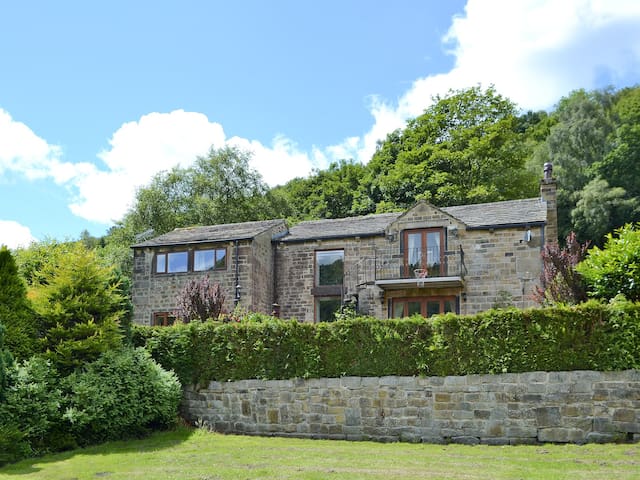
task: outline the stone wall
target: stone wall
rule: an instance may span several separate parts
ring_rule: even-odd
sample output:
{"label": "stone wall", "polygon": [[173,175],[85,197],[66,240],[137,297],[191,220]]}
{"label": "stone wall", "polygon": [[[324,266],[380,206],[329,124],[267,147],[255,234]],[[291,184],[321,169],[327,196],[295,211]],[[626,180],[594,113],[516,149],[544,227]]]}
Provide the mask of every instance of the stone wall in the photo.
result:
{"label": "stone wall", "polygon": [[586,371],[438,377],[348,377],[327,379],[263,381],[213,382],[204,390],[186,389],[182,412],[188,420],[206,423],[213,430],[228,433],[334,439],[506,445],[556,442],[573,443],[627,441],[640,441],[640,370],[602,372]]}

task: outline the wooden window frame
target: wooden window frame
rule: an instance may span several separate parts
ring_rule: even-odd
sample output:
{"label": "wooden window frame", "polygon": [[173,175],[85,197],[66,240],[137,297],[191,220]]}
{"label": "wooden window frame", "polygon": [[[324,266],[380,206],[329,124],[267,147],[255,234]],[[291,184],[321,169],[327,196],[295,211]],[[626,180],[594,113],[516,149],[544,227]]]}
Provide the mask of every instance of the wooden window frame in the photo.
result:
{"label": "wooden window frame", "polygon": [[174,324],[176,320],[175,314],[171,312],[154,312],[152,320],[152,326],[170,326]]}
{"label": "wooden window frame", "polygon": [[[439,271],[437,276],[442,276],[446,270],[445,262],[446,240],[445,229],[442,227],[433,227],[429,228],[409,229],[403,231],[403,261],[405,278],[410,278],[418,275],[422,278],[427,277],[428,265],[428,245],[427,241],[429,233],[439,233],[440,240],[439,251]],[[420,273],[412,271],[409,261],[410,257],[409,238],[413,234],[421,234],[420,251],[424,253],[422,256],[420,270],[425,271]]]}
{"label": "wooden window frame", "polygon": [[[391,307],[391,318],[404,318],[408,316],[408,302],[420,302],[420,315],[428,319],[427,310],[427,306],[428,302],[433,302],[437,301],[440,302],[440,309],[439,314],[444,313],[444,302],[449,301],[453,302],[454,307],[453,312],[456,313],[458,308],[457,299],[456,295],[437,295],[433,296],[400,297],[392,298]],[[395,310],[396,302],[405,302],[404,311],[402,317],[397,317],[393,316]]]}
{"label": "wooden window frame", "polygon": [[[180,274],[213,271],[226,271],[228,267],[227,257],[228,258],[227,246],[217,247],[213,247],[199,248],[181,249],[161,251],[156,251],[154,254],[152,269],[155,274],[163,275]],[[214,265],[212,269],[200,270],[195,270],[195,252],[200,252],[203,251],[214,251]],[[169,271],[169,256],[173,254],[186,254],[186,270],[174,271]],[[163,258],[163,269],[158,269],[158,264],[159,258]],[[224,265],[216,268],[216,265],[220,259],[224,259]]]}

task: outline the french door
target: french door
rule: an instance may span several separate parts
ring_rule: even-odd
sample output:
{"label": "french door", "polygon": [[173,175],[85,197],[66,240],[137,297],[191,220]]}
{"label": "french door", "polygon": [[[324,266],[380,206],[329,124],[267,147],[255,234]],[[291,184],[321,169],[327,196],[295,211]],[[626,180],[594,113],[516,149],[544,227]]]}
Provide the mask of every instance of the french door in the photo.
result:
{"label": "french door", "polygon": [[417,277],[440,276],[444,275],[444,233],[442,228],[428,229],[410,230],[404,231],[404,255],[405,277]]}

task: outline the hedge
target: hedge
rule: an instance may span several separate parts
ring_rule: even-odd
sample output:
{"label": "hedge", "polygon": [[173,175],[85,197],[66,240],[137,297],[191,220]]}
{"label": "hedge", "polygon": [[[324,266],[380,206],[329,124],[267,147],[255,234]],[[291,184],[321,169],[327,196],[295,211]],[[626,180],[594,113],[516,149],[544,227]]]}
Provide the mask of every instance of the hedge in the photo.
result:
{"label": "hedge", "polygon": [[492,310],[471,316],[445,315],[426,319],[419,317],[397,320],[362,318],[317,324],[272,319],[259,323],[242,321],[232,323],[200,322],[164,327],[135,326],[132,337],[134,345],[144,346],[164,368],[174,370],[182,383],[206,385],[210,380],[274,379],[351,376],[424,375],[436,376],[533,371],[591,370],[615,370],[640,368],[640,305],[627,302],[599,303],[593,301],[577,306],[522,310]]}

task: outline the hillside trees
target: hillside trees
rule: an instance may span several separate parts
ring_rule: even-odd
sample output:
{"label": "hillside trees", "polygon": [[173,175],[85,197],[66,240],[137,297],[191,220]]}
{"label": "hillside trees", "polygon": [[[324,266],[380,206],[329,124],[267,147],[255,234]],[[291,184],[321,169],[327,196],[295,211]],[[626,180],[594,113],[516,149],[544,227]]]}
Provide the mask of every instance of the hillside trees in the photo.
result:
{"label": "hillside trees", "polygon": [[637,87],[616,93],[609,90],[588,91],[576,90],[561,100],[552,115],[555,121],[544,141],[539,144],[532,160],[540,166],[547,161],[554,163],[554,173],[558,180],[558,207],[559,231],[562,239],[574,230],[580,241],[588,241],[601,246],[606,232],[610,232],[628,222],[638,221],[640,198],[636,181],[638,170],[637,158],[640,151],[640,141],[638,124],[640,108],[640,91]]}
{"label": "hillside trees", "polygon": [[515,105],[497,93],[493,87],[483,90],[479,87],[449,93],[446,97],[435,96],[433,105],[425,110],[424,114],[410,121],[404,131],[391,133],[379,146],[367,168],[365,186],[378,210],[387,210],[389,205],[405,209],[421,197],[439,206],[445,206],[495,201],[519,198],[535,195],[538,177],[525,168],[527,149]]}
{"label": "hillside trees", "polygon": [[290,209],[289,214],[293,218],[303,220],[326,218],[341,218],[360,215],[372,212],[376,207],[363,189],[363,181],[367,166],[351,161],[342,160],[330,164],[326,170],[315,170],[308,178],[297,178],[290,181],[284,186],[274,188],[274,192],[286,198]]}

